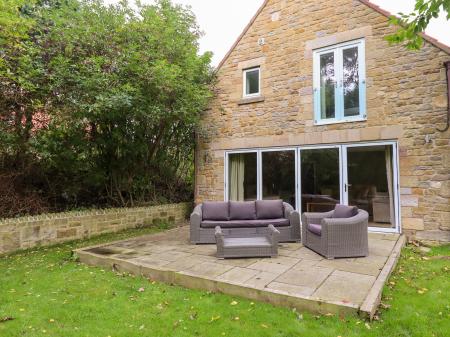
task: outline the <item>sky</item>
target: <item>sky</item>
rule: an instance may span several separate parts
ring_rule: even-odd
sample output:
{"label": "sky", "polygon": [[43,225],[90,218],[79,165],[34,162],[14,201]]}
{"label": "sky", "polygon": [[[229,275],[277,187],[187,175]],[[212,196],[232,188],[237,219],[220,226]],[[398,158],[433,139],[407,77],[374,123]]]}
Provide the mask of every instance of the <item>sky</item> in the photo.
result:
{"label": "sky", "polygon": [[[201,52],[212,51],[214,54],[212,62],[214,66],[218,65],[253,16],[265,0],[171,0],[175,3],[192,6],[191,7],[204,34],[200,41]],[[441,15],[439,18],[432,21],[426,32],[431,36],[437,39],[445,44],[450,45],[450,21],[446,21],[445,16]],[[409,13],[414,7],[415,0],[370,0],[375,4],[388,11],[394,14],[400,12]],[[120,0],[104,0],[105,3],[115,3]],[[152,3],[152,0],[141,0],[142,3]]]}

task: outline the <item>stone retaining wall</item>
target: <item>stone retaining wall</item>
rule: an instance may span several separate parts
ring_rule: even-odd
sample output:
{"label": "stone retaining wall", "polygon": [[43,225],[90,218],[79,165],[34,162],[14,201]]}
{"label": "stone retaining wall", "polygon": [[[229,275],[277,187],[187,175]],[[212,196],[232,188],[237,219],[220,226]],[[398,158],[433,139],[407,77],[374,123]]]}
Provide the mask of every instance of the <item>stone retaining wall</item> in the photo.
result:
{"label": "stone retaining wall", "polygon": [[181,223],[185,221],[192,207],[192,203],[179,203],[146,207],[80,211],[60,213],[0,220],[0,254],[8,253],[21,249],[31,248],[37,246],[54,244],[79,239],[88,238],[96,235],[157,224],[162,222],[175,223]]}

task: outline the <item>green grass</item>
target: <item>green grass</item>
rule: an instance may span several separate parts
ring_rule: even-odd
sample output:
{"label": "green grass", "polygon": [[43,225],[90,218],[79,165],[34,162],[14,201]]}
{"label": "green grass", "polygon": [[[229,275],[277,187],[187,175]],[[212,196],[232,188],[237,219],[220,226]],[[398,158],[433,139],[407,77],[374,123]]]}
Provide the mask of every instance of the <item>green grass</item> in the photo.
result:
{"label": "green grass", "polygon": [[[220,294],[189,290],[178,287],[152,282],[143,278],[116,274],[111,271],[79,264],[71,256],[71,249],[153,232],[158,229],[141,229],[79,242],[32,250],[0,258],[0,336],[65,336],[119,337],[146,336],[284,336],[447,336],[450,329],[450,246],[437,247],[428,253],[421,252],[417,247],[409,246],[404,249],[401,259],[385,290],[379,320],[370,323],[355,317],[317,316],[307,313],[298,313],[289,309]],[[1,321],[8,317],[13,320]]]}

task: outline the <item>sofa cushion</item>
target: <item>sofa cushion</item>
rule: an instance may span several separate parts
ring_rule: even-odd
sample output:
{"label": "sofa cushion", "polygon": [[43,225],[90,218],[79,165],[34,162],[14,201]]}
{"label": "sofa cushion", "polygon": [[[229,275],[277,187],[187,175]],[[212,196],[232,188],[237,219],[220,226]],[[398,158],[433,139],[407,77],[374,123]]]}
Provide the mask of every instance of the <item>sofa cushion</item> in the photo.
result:
{"label": "sofa cushion", "polygon": [[229,215],[230,215],[229,219],[232,220],[251,220],[256,219],[256,214],[255,201],[243,202],[230,201]]}
{"label": "sofa cushion", "polygon": [[283,200],[258,200],[255,202],[256,206],[256,218],[259,219],[273,219],[282,218],[284,214],[283,204]]}
{"label": "sofa cushion", "polygon": [[266,227],[271,224],[277,227],[285,227],[290,225],[289,219],[281,218],[279,219],[270,219],[248,220],[241,220],[219,221],[205,220],[201,222],[201,228],[214,228],[219,225],[221,228],[251,228]]}
{"label": "sofa cushion", "polygon": [[317,235],[321,236],[322,226],[319,224],[308,224],[307,229],[311,232]]}
{"label": "sofa cushion", "polygon": [[338,204],[336,204],[334,212],[332,217],[335,218],[349,218],[354,216],[357,215],[358,211],[358,208],[355,206],[350,206]]}
{"label": "sofa cushion", "polygon": [[202,205],[202,218],[205,220],[228,220],[229,218],[229,203],[227,202],[204,202]]}

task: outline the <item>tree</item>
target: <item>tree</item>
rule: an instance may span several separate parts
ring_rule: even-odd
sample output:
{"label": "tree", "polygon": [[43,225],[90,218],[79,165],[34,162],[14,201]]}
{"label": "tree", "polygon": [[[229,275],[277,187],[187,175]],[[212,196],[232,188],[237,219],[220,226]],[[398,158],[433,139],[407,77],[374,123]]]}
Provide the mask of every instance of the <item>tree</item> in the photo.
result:
{"label": "tree", "polygon": [[[138,5],[136,10],[124,2],[109,7],[99,0],[40,0],[33,4],[17,6],[17,0],[9,0],[15,3],[12,7],[14,21],[29,20],[30,26],[18,37],[1,32],[0,40],[4,61],[0,66],[0,113],[4,122],[0,127],[0,132],[9,150],[0,151],[0,156],[14,153],[17,162],[31,162],[41,170],[43,179],[35,187],[64,207],[97,204],[124,206],[146,201],[187,199],[191,192],[191,179],[195,129],[199,120],[199,115],[206,107],[212,95],[211,88],[214,79],[210,53],[200,54],[198,40],[201,34],[192,12],[187,8],[173,4],[168,0],[159,0],[153,5]],[[21,135],[20,148],[16,135]],[[38,121],[40,115],[45,121]]]}
{"label": "tree", "polygon": [[406,41],[406,48],[413,50],[417,50],[421,48],[423,44],[423,39],[420,33],[423,33],[432,19],[438,17],[441,12],[446,13],[446,19],[450,21],[450,0],[416,0],[415,8],[413,12],[409,14],[399,13],[399,17],[393,16],[390,19],[390,23],[399,26],[399,28],[395,33],[388,36],[387,39],[390,43],[401,43]]}

